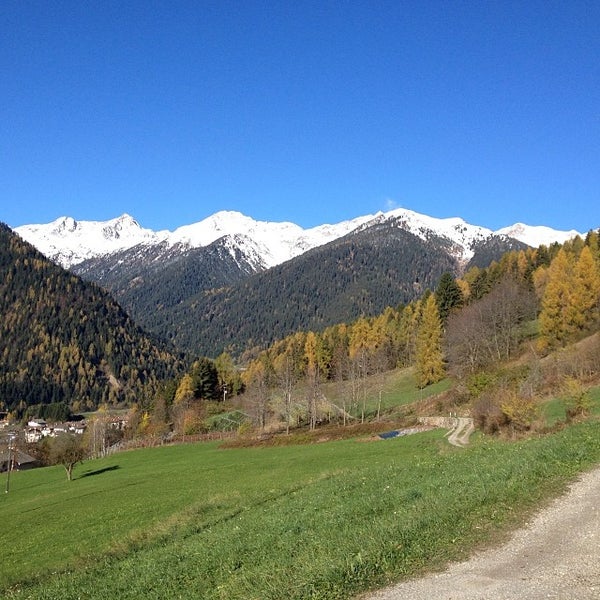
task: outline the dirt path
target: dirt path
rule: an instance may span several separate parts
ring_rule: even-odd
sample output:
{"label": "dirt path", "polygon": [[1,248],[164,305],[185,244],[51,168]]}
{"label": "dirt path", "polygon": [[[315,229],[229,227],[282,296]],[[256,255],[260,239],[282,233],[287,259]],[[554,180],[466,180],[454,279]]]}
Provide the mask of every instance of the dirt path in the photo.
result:
{"label": "dirt path", "polygon": [[474,429],[473,419],[465,417],[457,417],[455,427],[448,432],[448,439],[449,443],[456,446],[461,447],[468,445],[470,436]]}
{"label": "dirt path", "polygon": [[569,600],[600,600],[600,468],[584,475],[572,485],[569,491],[535,516],[526,527],[516,532],[510,541],[503,546],[480,553],[465,562],[452,565],[444,572],[400,584],[363,598],[365,600],[544,600],[550,599]]}

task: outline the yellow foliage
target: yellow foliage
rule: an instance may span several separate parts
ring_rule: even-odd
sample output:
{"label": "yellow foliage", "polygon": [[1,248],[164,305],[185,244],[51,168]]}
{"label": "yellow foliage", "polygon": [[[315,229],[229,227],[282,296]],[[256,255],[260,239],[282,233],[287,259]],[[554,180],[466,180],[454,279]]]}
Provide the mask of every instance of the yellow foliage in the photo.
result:
{"label": "yellow foliage", "polygon": [[501,409],[503,413],[514,427],[519,430],[525,430],[530,429],[533,423],[537,417],[539,412],[539,407],[536,401],[532,398],[526,398],[519,396],[515,391],[507,391],[506,396],[500,405]]}

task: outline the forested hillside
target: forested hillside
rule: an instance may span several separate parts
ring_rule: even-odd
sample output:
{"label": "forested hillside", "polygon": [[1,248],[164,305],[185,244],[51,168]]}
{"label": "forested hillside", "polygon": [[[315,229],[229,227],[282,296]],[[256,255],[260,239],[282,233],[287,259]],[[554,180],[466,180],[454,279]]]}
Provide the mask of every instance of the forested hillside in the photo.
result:
{"label": "forested hillside", "polygon": [[[259,427],[274,421],[287,428],[294,423],[307,423],[312,430],[318,422],[364,418],[369,377],[385,377],[385,373],[397,367],[411,367],[417,387],[423,388],[450,375],[456,383],[452,401],[469,406],[478,426],[491,433],[505,426],[519,431],[531,428],[539,411],[539,399],[548,394],[564,393],[573,415],[585,413],[585,387],[600,377],[600,254],[598,232],[591,232],[584,241],[579,237],[563,245],[509,252],[485,270],[474,266],[457,280],[447,273],[442,276],[435,290],[400,308],[388,307],[382,314],[335,325],[319,331],[297,332],[273,344],[248,365],[244,373],[248,403],[246,410],[254,415]],[[561,350],[550,359],[546,355]]]}
{"label": "forested hillside", "polygon": [[310,251],[293,260],[253,276],[235,286],[201,293],[176,307],[173,312],[173,324],[179,324],[174,341],[183,348],[200,347],[199,354],[217,355],[224,349],[235,355],[254,347],[264,347],[275,340],[298,330],[318,330],[338,322],[354,319],[361,315],[375,315],[387,306],[407,302],[435,284],[443,272],[455,269],[456,263],[449,255],[400,228],[379,236],[377,229],[371,229],[345,237]]}
{"label": "forested hillside", "polygon": [[[426,289],[435,287],[443,272],[459,273],[464,268],[453,255],[447,240],[433,236],[425,240],[387,222],[351,234],[312,250],[292,260],[228,286],[205,290],[166,305],[159,306],[146,314],[131,306],[132,314],[139,315],[140,322],[157,334],[171,340],[179,347],[200,355],[216,356],[224,350],[239,356],[249,349],[262,348],[272,342],[298,330],[321,330],[330,325],[380,313],[386,307],[407,303],[419,297]],[[474,260],[483,261],[500,257],[504,251],[520,245],[513,240],[497,241],[493,252],[486,248],[482,257],[476,248]],[[174,285],[147,291],[150,295],[179,293],[174,279]]]}
{"label": "forested hillside", "polygon": [[161,342],[157,342],[139,329],[115,301],[97,285],[85,282],[54,264],[11,231],[6,225],[0,224],[0,405],[19,416],[27,412],[42,417],[62,417],[69,408],[76,410],[96,408],[100,403],[118,404],[140,401],[153,394],[162,379],[175,377],[182,365],[181,360]]}
{"label": "forested hillside", "polygon": [[[359,227],[353,232],[266,271],[261,255],[265,248],[245,235],[225,236],[202,248],[190,248],[182,244],[140,244],[129,249],[87,260],[72,267],[73,272],[106,288],[142,327],[194,354],[216,356],[224,349],[238,356],[248,349],[262,347],[276,339],[300,329],[318,329],[363,315],[375,315],[389,305],[395,306],[413,300],[436,283],[442,273],[448,271],[457,276],[471,265],[485,267],[508,250],[525,249],[525,245],[506,236],[473,232],[465,225],[452,233],[456,238],[408,223],[404,217],[381,216]],[[465,256],[471,257],[469,264],[465,264]]]}
{"label": "forested hillside", "polygon": [[[179,310],[188,308],[188,299],[206,290],[217,289],[236,284],[255,272],[255,266],[239,251],[232,253],[222,238],[205,247],[188,249],[170,246],[166,243],[152,246],[142,245],[103,257],[87,260],[74,266],[71,270],[84,279],[99,284],[113,296],[134,320],[147,330],[152,331],[164,339],[178,341],[180,326],[177,317]],[[186,348],[193,352],[199,346],[191,337]],[[200,336],[198,329],[194,326],[193,334]]]}

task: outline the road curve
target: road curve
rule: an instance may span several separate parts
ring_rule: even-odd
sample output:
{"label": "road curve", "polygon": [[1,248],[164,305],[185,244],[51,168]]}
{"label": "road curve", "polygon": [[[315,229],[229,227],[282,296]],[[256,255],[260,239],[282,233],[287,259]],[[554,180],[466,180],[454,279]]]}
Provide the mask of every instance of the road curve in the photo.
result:
{"label": "road curve", "polygon": [[406,582],[371,595],[361,596],[362,600],[450,600],[600,600],[600,467],[583,475],[574,483],[566,494],[538,513],[527,526],[515,533],[509,542],[500,547],[477,554],[467,561],[451,565],[445,572]]}
{"label": "road curve", "polygon": [[456,446],[461,447],[468,445],[470,436],[474,429],[473,419],[465,417],[456,417],[456,423],[453,429],[449,431],[448,440],[449,443]]}

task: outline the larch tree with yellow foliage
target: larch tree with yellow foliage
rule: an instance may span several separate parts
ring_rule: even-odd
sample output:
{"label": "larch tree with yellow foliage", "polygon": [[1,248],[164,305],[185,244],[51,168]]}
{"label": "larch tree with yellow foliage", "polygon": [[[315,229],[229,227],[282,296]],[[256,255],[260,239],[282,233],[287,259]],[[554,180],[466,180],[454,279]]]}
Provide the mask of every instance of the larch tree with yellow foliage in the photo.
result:
{"label": "larch tree with yellow foliage", "polygon": [[442,326],[436,301],[435,296],[431,295],[426,299],[423,305],[420,323],[417,331],[416,346],[415,378],[417,385],[421,388],[441,380],[445,374],[442,346]]}
{"label": "larch tree with yellow foliage", "polygon": [[573,265],[568,254],[561,248],[547,269],[545,286],[543,294],[539,318],[540,332],[540,341],[542,348],[553,348],[564,344],[573,331],[572,322],[572,316],[570,308],[572,289],[572,273]]}
{"label": "larch tree with yellow foliage", "polygon": [[543,348],[553,348],[564,344],[578,334],[588,331],[599,319],[600,299],[600,272],[598,264],[589,246],[583,246],[576,259],[561,248],[546,271],[544,278],[537,276],[538,281],[545,279],[539,319],[541,344]]}
{"label": "larch tree with yellow foliage", "polygon": [[600,274],[598,265],[589,246],[585,246],[581,252],[573,270],[573,280],[571,294],[570,317],[573,327],[577,331],[586,331],[597,322],[599,309],[600,295]]}

